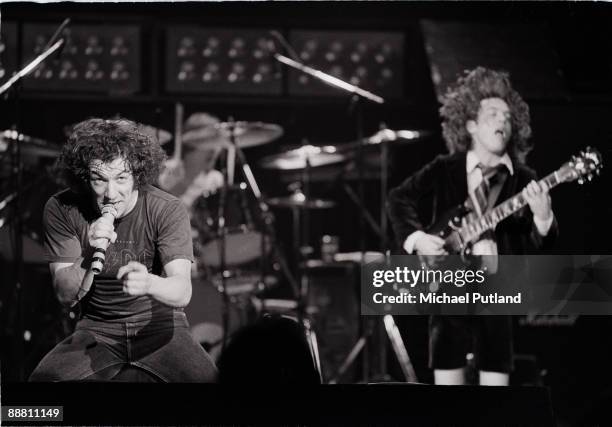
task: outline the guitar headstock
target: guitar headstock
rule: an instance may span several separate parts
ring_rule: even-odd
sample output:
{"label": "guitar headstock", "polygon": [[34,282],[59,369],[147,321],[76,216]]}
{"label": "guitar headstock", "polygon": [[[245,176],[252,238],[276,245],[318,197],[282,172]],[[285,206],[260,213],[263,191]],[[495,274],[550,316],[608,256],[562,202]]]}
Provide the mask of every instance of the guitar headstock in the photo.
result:
{"label": "guitar headstock", "polygon": [[600,171],[603,167],[602,158],[601,154],[595,149],[591,147],[587,147],[585,150],[581,151],[578,155],[572,156],[571,160],[563,165],[557,172],[560,177],[559,182],[569,182],[577,180],[579,184],[583,184],[586,181],[591,181],[595,175],[599,175]]}

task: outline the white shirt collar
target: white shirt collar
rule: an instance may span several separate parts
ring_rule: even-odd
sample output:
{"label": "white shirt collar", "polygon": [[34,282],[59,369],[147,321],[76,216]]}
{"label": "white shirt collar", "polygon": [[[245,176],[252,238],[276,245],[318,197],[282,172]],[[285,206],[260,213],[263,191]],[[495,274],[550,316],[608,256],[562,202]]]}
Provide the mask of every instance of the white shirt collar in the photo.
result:
{"label": "white shirt collar", "polygon": [[[472,150],[467,151],[466,168],[467,174],[470,174],[476,167],[480,163],[481,163],[475,152]],[[497,164],[490,166],[495,166],[498,164],[504,164],[507,168],[511,176],[514,172],[512,162],[508,154],[506,152]]]}

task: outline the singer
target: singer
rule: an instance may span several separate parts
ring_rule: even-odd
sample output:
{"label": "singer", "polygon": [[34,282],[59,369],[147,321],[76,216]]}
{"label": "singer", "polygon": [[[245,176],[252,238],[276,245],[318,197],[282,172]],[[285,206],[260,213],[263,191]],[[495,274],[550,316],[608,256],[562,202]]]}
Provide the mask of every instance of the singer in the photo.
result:
{"label": "singer", "polygon": [[60,158],[60,167],[70,187],[51,197],[44,209],[45,248],[57,296],[64,305],[80,304],[81,316],[72,335],[60,343],[44,357],[30,377],[30,381],[101,381],[120,380],[170,382],[213,382],[216,378],[216,369],[210,357],[191,337],[183,308],[190,302],[192,288],[190,272],[193,255],[188,214],[181,202],[175,197],[152,186],[159,175],[165,156],[158,143],[139,129],[138,125],[126,119],[105,120],[94,118],[76,124]]}

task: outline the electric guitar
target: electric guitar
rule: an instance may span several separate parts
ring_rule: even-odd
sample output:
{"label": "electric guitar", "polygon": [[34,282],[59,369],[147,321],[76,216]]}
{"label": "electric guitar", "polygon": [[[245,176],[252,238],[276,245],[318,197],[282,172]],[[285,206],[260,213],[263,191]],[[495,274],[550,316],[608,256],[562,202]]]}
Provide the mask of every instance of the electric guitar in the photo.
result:
{"label": "electric guitar", "polygon": [[[445,215],[426,232],[430,234],[437,235],[445,240],[444,249],[450,254],[460,254],[463,261],[467,262],[467,258],[471,253],[471,247],[486,230],[494,230],[497,224],[522,208],[527,204],[522,194],[519,193],[499,204],[480,217],[470,218],[470,210],[466,203],[453,209]],[[541,179],[538,183],[546,185],[550,189],[562,183],[576,181],[580,184],[593,179],[594,175],[598,175],[603,166],[601,154],[594,148],[588,147],[554,172]],[[427,264],[433,261],[427,256]]]}

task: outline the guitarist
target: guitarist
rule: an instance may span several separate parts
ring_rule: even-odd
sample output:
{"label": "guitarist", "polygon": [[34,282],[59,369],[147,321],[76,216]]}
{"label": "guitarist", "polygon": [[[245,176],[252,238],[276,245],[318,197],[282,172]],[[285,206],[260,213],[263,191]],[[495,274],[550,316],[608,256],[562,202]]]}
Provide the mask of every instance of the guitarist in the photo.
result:
{"label": "guitarist", "polygon": [[[430,255],[446,255],[443,238],[427,233],[428,228],[437,222],[444,213],[469,200],[475,214],[480,215],[498,203],[521,191],[529,205],[499,224],[495,231],[486,233],[473,246],[473,255],[522,254],[534,253],[552,244],[557,233],[557,225],[552,210],[549,189],[537,182],[535,172],[525,165],[525,157],[532,147],[528,140],[531,134],[529,107],[513,88],[507,73],[479,67],[465,73],[446,93],[440,109],[443,133],[450,155],[440,155],[389,193],[388,209],[394,231],[402,248],[409,254]],[[473,353],[479,371],[479,380],[481,385],[507,385],[512,367],[512,325],[510,316],[431,316],[429,324],[430,346],[430,365],[434,370],[435,384],[465,384],[466,354]]]}

